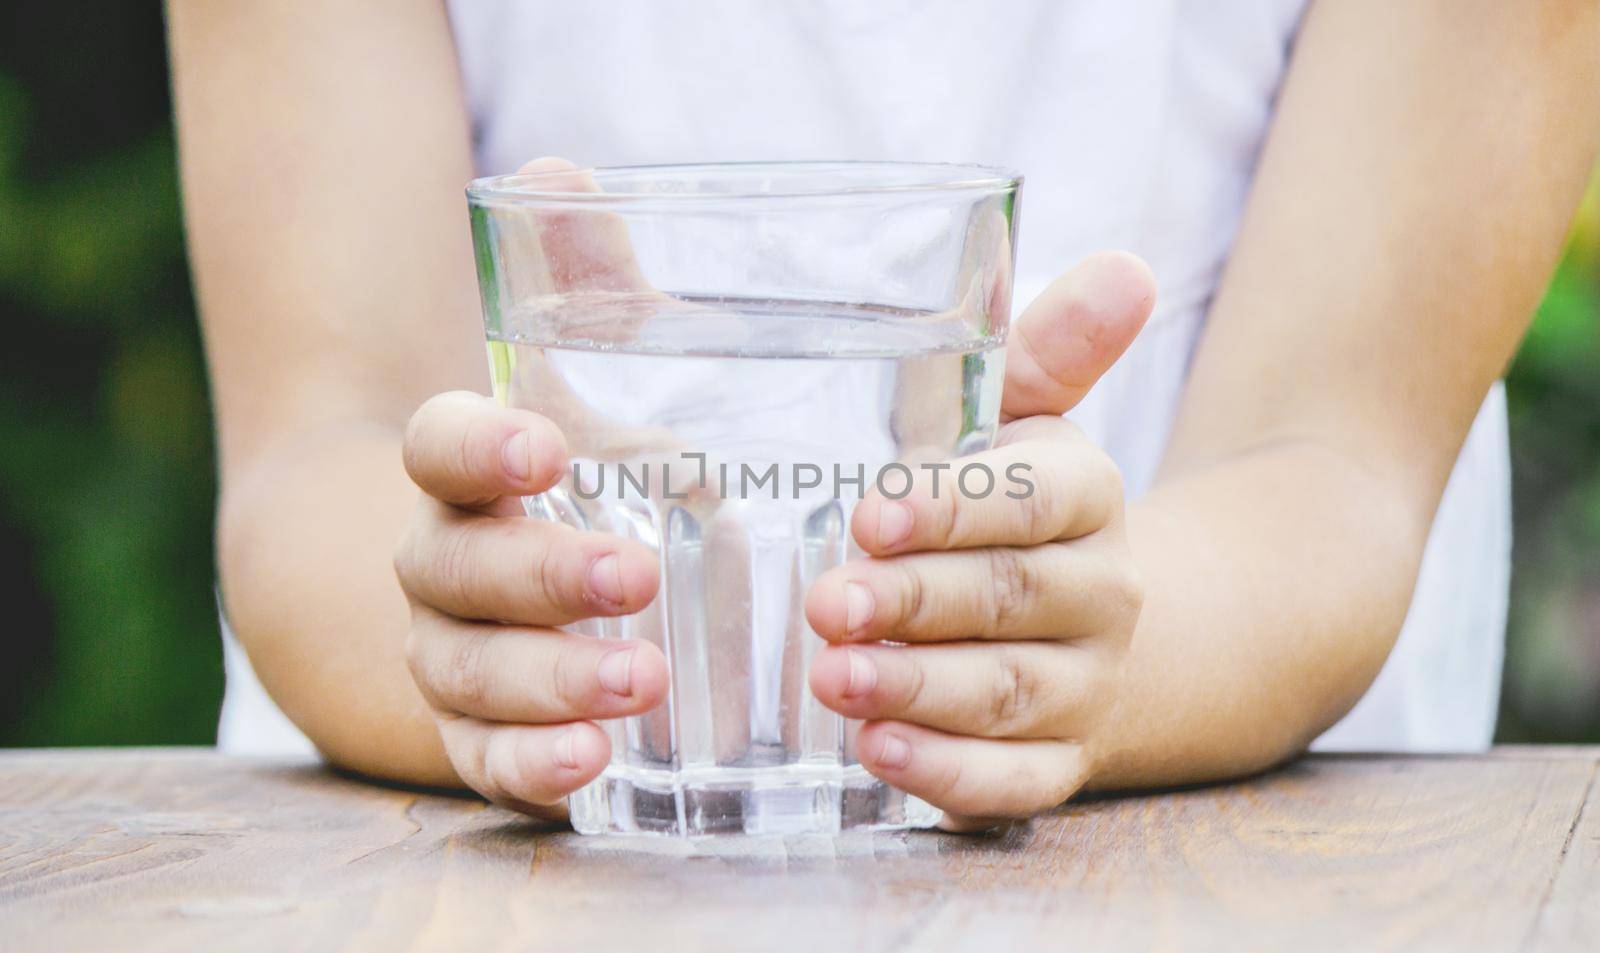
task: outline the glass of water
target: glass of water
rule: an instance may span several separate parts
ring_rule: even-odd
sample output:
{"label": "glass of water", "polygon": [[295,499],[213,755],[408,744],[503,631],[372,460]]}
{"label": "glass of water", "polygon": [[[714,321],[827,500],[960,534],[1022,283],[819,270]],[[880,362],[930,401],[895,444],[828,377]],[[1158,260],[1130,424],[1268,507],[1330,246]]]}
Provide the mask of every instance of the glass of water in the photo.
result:
{"label": "glass of water", "polygon": [[1000,169],[942,164],[808,162],[549,170],[477,180],[467,189],[493,381],[500,401],[545,415],[565,432],[573,463],[561,485],[525,501],[528,515],[637,539],[659,554],[662,586],[655,600],[637,615],[584,621],[573,628],[594,637],[653,641],[670,663],[670,697],[650,713],[607,723],[613,758],[601,776],[570,798],[572,824],[581,832],[673,835],[825,833],[932,825],[939,811],[869,775],[854,758],[855,724],[819,704],[807,689],[808,667],[821,642],[804,619],[804,594],[815,576],[861,553],[848,534],[853,504],[874,486],[894,496],[916,466],[988,448],[997,427],[1020,177]]}

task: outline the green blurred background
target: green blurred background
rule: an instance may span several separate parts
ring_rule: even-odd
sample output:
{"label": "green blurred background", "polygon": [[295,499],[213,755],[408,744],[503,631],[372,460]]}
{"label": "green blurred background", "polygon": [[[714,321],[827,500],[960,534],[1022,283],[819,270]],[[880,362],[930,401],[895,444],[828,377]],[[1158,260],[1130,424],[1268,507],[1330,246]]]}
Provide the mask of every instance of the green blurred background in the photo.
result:
{"label": "green blurred background", "polygon": [[[211,431],[202,360],[184,258],[159,3],[30,2],[0,4],[0,316],[7,338],[0,350],[0,698],[0,746],[211,742],[222,686],[210,536],[214,484]],[[1500,730],[1504,740],[1600,741],[1600,186],[1595,186],[1579,214],[1567,254],[1509,377],[1516,495],[1516,567]]]}

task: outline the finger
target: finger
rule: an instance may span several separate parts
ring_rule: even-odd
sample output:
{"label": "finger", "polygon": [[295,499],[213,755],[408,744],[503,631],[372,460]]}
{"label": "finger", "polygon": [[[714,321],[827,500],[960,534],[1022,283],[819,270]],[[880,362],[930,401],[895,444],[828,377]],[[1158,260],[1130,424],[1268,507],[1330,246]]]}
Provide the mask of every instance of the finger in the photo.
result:
{"label": "finger", "polygon": [[808,682],[816,699],[848,718],[867,720],[894,719],[962,735],[993,738],[1054,738],[1074,736],[1078,727],[1074,718],[1092,699],[1094,680],[1089,650],[1056,641],[1025,641],[999,645],[971,642],[916,646],[860,645],[826,647],[814,657]]}
{"label": "finger", "polygon": [[995,740],[956,736],[897,721],[871,721],[863,725],[856,739],[856,755],[866,769],[892,786],[920,798],[947,812],[949,825],[967,828],[995,819],[1025,817],[1063,802],[1084,784],[1087,774],[1080,745],[1072,742],[1051,740]]}
{"label": "finger", "polygon": [[454,769],[467,785],[498,805],[542,817],[565,817],[564,797],[599,775],[610,759],[610,743],[603,730],[589,722],[540,726],[494,724],[466,717],[440,719],[439,729]]}
{"label": "finger", "polygon": [[568,458],[564,437],[552,423],[531,411],[502,407],[489,398],[468,392],[451,392],[432,397],[412,415],[404,437],[403,456],[406,471],[423,492],[444,502],[466,506],[483,506],[505,496],[534,495],[556,484],[565,473]]}
{"label": "finger", "polygon": [[867,641],[930,642],[964,639],[1072,639],[1130,630],[1142,606],[1144,588],[1121,536],[1098,534],[1074,541],[1023,548],[1005,547],[851,560],[817,577],[805,599],[806,620],[818,635],[830,641],[856,643]]}
{"label": "finger", "polygon": [[460,714],[491,721],[542,724],[637,715],[658,706],[666,696],[668,680],[666,658],[654,644],[630,640],[599,639],[555,630],[518,628],[453,619],[423,608],[415,613],[407,656],[414,677],[425,699],[437,712]]}
{"label": "finger", "polygon": [[462,618],[548,626],[563,625],[583,618],[627,614],[642,610],[654,597],[660,580],[657,556],[643,544],[609,534],[581,531],[551,521],[464,513],[440,506],[437,513],[414,520],[397,550],[395,569],[403,588],[412,599],[450,615]]}
{"label": "finger", "polygon": [[1002,444],[988,451],[937,464],[920,464],[912,471],[910,490],[900,499],[889,498],[875,485],[852,513],[852,535],[863,550],[872,555],[1004,545],[1030,545],[1092,533],[1108,524],[1122,510],[1123,492],[1120,473],[1108,455],[1081,434],[1075,425],[1058,417],[1040,417],[1006,425],[1029,435],[1024,440],[1002,431]]}
{"label": "finger", "polygon": [[[541,244],[554,292],[565,294],[582,291],[599,292],[653,292],[641,270],[628,234],[627,223],[617,214],[597,207],[543,210],[539,213]],[[602,191],[591,172],[559,157],[544,157],[525,164],[517,173],[537,177],[530,184],[540,192],[564,192],[576,194],[596,194]]]}
{"label": "finger", "polygon": [[1028,306],[1014,324],[1008,337],[1001,414],[1007,419],[1042,414],[1058,415],[1074,407],[1133,341],[1154,308],[1156,289],[1153,274],[1140,258],[1125,252],[1104,252],[1089,257],[1056,280]]}

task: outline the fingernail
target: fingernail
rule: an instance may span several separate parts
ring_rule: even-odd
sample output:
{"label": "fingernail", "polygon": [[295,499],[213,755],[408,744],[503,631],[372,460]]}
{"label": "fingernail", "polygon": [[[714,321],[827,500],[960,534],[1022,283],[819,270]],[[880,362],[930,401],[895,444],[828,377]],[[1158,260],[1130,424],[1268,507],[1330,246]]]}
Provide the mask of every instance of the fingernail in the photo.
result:
{"label": "fingernail", "polygon": [[896,544],[907,538],[911,532],[913,517],[910,507],[905,502],[892,500],[880,503],[878,521],[877,542],[880,547],[888,547]]}
{"label": "fingernail", "polygon": [[886,734],[883,738],[877,760],[879,764],[888,767],[897,768],[904,767],[909,761],[911,753],[909,744],[903,739],[896,735]]}
{"label": "fingernail", "polygon": [[861,582],[846,582],[844,587],[847,613],[846,618],[846,631],[852,634],[858,632],[871,622],[875,608],[875,601],[871,590]]}
{"label": "fingernail", "polygon": [[848,680],[844,692],[845,697],[859,697],[871,692],[877,683],[877,675],[875,666],[865,653],[854,649],[846,649],[848,657]]}
{"label": "fingernail", "polygon": [[635,649],[630,648],[613,651],[604,656],[598,664],[597,675],[600,682],[607,691],[620,696],[631,696],[631,666]]}
{"label": "fingernail", "polygon": [[603,555],[592,564],[588,574],[588,585],[592,594],[603,601],[615,605],[621,605],[624,601],[624,597],[620,572],[620,561],[617,555],[613,553]]}
{"label": "fingernail", "polygon": [[556,741],[553,748],[553,759],[558,766],[569,769],[574,769],[578,767],[575,749],[575,729],[568,728]]}
{"label": "fingernail", "polygon": [[515,434],[506,441],[502,449],[502,460],[504,468],[516,481],[523,482],[531,481],[533,470],[531,435],[525,429]]}

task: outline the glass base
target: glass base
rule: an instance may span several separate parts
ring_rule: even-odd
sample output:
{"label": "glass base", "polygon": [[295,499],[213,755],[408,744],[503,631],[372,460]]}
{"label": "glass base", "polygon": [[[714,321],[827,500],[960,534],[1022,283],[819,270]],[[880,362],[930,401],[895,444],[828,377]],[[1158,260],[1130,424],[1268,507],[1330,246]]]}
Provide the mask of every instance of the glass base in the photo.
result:
{"label": "glass base", "polygon": [[790,764],[780,767],[687,769],[677,772],[634,768],[614,764],[593,782],[569,798],[571,821],[578,833],[696,837],[718,835],[800,835],[932,827],[942,814],[928,803],[890,787],[860,766]]}

